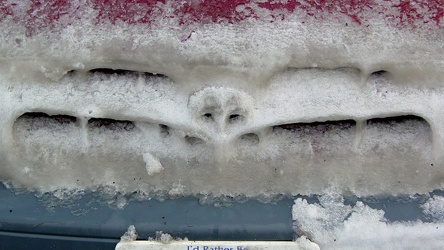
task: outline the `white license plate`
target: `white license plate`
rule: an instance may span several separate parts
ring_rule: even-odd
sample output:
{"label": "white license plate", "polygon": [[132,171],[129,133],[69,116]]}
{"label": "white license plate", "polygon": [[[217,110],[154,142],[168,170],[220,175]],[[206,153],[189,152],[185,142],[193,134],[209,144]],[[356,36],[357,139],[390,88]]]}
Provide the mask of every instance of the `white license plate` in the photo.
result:
{"label": "white license plate", "polygon": [[302,246],[300,243],[291,241],[284,242],[280,241],[177,241],[168,243],[164,243],[153,241],[130,241],[126,242],[122,241],[117,244],[116,250],[161,250],[159,249],[166,250],[253,250],[282,250],[319,249],[317,245],[313,243],[305,242]]}

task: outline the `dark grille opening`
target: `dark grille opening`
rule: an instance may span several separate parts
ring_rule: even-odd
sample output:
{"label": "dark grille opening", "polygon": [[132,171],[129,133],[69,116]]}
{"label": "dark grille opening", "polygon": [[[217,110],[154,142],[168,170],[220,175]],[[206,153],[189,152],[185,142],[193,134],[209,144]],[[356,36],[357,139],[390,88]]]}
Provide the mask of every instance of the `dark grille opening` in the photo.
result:
{"label": "dark grille opening", "polygon": [[41,112],[28,112],[17,118],[17,122],[18,122],[22,121],[29,124],[30,125],[32,129],[36,129],[40,127],[49,127],[52,125],[65,125],[72,124],[77,122],[77,118],[72,116],[64,115],[49,115],[45,113]]}
{"label": "dark grille opening", "polygon": [[281,129],[295,131],[301,131],[307,133],[312,132],[321,133],[325,133],[331,131],[331,130],[340,128],[341,129],[348,129],[356,127],[356,122],[353,120],[343,120],[341,121],[328,121],[324,122],[302,123],[298,123],[286,124],[278,125],[273,127],[273,130],[277,129]]}
{"label": "dark grille opening", "polygon": [[408,121],[421,122],[428,123],[422,118],[417,116],[411,115],[405,115],[403,116],[390,117],[382,118],[375,118],[367,120],[367,125],[377,124],[392,125],[408,122]]}
{"label": "dark grille opening", "polygon": [[134,130],[135,126],[133,122],[125,120],[118,120],[103,118],[92,118],[88,120],[88,126],[90,129],[97,128],[103,128],[109,130],[121,130],[130,131]]}
{"label": "dark grille opening", "polygon": [[387,83],[391,81],[392,79],[393,78],[391,73],[387,71],[383,70],[379,70],[372,73],[368,76],[368,80],[371,82],[376,83]]}
{"label": "dark grille opening", "polygon": [[103,68],[95,68],[97,69],[92,69],[88,71],[91,73],[97,73],[107,75],[134,75],[141,74],[148,77],[155,77],[166,78],[168,77],[162,74],[159,74],[147,72],[143,72],[130,70],[119,69]]}
{"label": "dark grille opening", "polygon": [[371,76],[376,77],[385,77],[389,75],[390,73],[384,70],[378,70],[380,71],[376,71],[372,73],[371,72]]}

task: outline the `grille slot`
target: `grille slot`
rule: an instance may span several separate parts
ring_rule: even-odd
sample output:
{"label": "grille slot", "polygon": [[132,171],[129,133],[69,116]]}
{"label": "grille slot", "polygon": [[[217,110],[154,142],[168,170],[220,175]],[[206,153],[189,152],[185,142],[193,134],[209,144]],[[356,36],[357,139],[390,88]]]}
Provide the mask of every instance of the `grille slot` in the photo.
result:
{"label": "grille slot", "polygon": [[88,128],[91,129],[96,129],[98,128],[107,130],[120,131],[131,131],[135,129],[135,126],[133,122],[125,120],[117,120],[105,118],[92,118],[88,120]]}
{"label": "grille slot", "polygon": [[96,68],[94,69],[89,70],[89,73],[95,74],[110,75],[126,76],[129,75],[143,75],[146,77],[153,77],[166,78],[168,77],[162,74],[159,74],[147,72],[143,72],[130,70],[121,69],[101,68]]}
{"label": "grille slot", "polygon": [[[363,139],[361,147],[363,151],[366,151],[372,154],[384,155],[388,158],[398,154],[401,160],[402,159],[414,158],[414,154],[418,158],[431,158],[432,146],[432,132],[429,124],[423,118],[411,115],[401,116],[369,119],[363,132]],[[414,162],[416,160],[410,159]]]}
{"label": "grille slot", "polygon": [[390,72],[383,70],[379,70],[374,72],[369,75],[369,79],[379,79],[377,78],[381,79],[383,78],[387,79],[390,79],[392,76]]}
{"label": "grille slot", "polygon": [[307,133],[316,134],[314,133],[319,133],[323,134],[335,129],[348,129],[353,128],[356,126],[356,122],[353,120],[344,120],[340,121],[330,121],[324,122],[302,123],[295,123],[278,125],[273,127],[273,130],[280,129],[289,130],[294,132]]}
{"label": "grille slot", "polygon": [[59,127],[68,126],[77,122],[77,118],[72,116],[66,115],[49,115],[45,113],[41,112],[29,112],[24,114],[17,118],[16,122],[25,126],[27,130],[36,130],[44,128],[54,128]]}
{"label": "grille slot", "polygon": [[[333,157],[342,157],[351,153],[356,131],[356,122],[353,120],[341,120],[339,121],[331,121],[307,123],[293,123],[274,126],[271,140],[271,144],[279,145],[281,154],[284,157],[289,157],[297,159],[299,157],[310,159],[314,158],[314,161],[320,161],[315,164],[323,164],[327,161],[333,160]],[[299,156],[294,156],[296,154]]]}
{"label": "grille slot", "polygon": [[422,118],[417,116],[411,115],[403,115],[405,116],[400,116],[381,118],[375,118],[367,120],[367,125],[388,125],[386,126],[412,122],[410,123],[428,123]]}
{"label": "grille slot", "polygon": [[[368,119],[358,123],[351,119],[320,122],[286,123],[277,125],[263,131],[240,135],[236,140],[226,144],[214,143],[192,135],[186,135],[163,123],[156,124],[106,118],[90,118],[85,124],[83,119],[61,114],[53,115],[41,112],[29,112],[19,117],[14,124],[14,131],[16,146],[23,156],[15,160],[28,166],[22,171],[33,171],[33,175],[43,178],[50,172],[65,176],[60,185],[78,185],[77,178],[83,183],[93,175],[97,182],[109,183],[108,175],[121,178],[112,185],[130,185],[128,181],[136,176],[143,176],[147,181],[142,188],[149,190],[156,185],[167,188],[175,183],[161,181],[164,175],[169,181],[185,178],[195,178],[192,173],[199,173],[203,180],[209,180],[216,174],[220,181],[209,191],[217,193],[230,181],[238,183],[240,188],[254,195],[259,183],[276,193],[297,192],[307,193],[320,192],[331,185],[343,189],[353,187],[355,192],[360,194],[381,193],[389,189],[395,192],[410,192],[439,175],[441,163],[434,162],[432,154],[432,133],[429,123],[420,117],[410,115]],[[146,154],[152,155],[159,163],[163,170],[155,175],[146,175],[146,170],[152,163],[142,158]],[[198,192],[206,187],[205,181],[194,182],[190,192]],[[260,172],[253,183],[245,180],[254,172]],[[107,165],[108,178],[102,174],[104,170],[93,166]],[[164,157],[162,152],[168,152],[175,157]],[[56,182],[62,180],[50,180]]]}

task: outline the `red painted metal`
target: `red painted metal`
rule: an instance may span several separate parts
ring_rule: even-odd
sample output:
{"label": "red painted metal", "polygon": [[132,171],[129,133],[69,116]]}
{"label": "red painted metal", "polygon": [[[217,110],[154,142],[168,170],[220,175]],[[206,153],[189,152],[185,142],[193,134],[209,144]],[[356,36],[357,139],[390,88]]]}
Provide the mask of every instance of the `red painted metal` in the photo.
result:
{"label": "red painted metal", "polygon": [[313,17],[318,20],[333,19],[340,17],[347,17],[353,22],[359,25],[370,25],[374,20],[383,21],[390,25],[413,28],[427,24],[432,27],[442,27],[444,22],[444,5],[443,0],[305,0],[270,0],[266,1],[258,0],[193,0],[183,1],[163,0],[159,1],[151,0],[87,0],[83,1],[73,0],[23,0],[19,5],[16,1],[0,0],[0,22],[6,18],[13,18],[15,22],[23,23],[31,33],[49,27],[59,27],[69,25],[70,21],[84,18],[84,13],[93,11],[95,17],[88,19],[98,23],[109,22],[113,24],[121,22],[129,24],[144,24],[149,25],[154,21],[162,19],[172,19],[179,25],[218,23],[237,23],[249,19],[253,19],[266,22],[273,22],[285,19],[292,15],[299,15],[302,21],[305,17]]}

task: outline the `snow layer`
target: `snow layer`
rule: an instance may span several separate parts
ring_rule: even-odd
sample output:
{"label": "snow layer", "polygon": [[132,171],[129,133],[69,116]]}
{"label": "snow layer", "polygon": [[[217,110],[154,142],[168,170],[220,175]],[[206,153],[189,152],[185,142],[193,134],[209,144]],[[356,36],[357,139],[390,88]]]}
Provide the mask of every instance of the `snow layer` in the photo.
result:
{"label": "snow layer", "polygon": [[[434,222],[427,223],[419,221],[403,222],[391,222],[384,218],[384,212],[380,210],[370,208],[359,201],[353,206],[344,204],[341,196],[330,195],[326,195],[321,198],[320,204],[310,204],[304,199],[298,198],[295,202],[292,213],[295,221],[295,229],[297,233],[305,235],[315,243],[319,245],[321,249],[416,249],[425,247],[428,249],[442,249],[444,246],[444,222],[441,218]],[[442,197],[437,197],[434,201],[442,199]]]}
{"label": "snow layer", "polygon": [[121,241],[135,241],[137,239],[137,235],[138,236],[134,225],[130,225],[128,228],[127,232],[124,233],[121,238]]}
{"label": "snow layer", "polygon": [[323,193],[327,190],[350,191],[358,195],[420,193],[443,188],[444,176],[444,144],[443,31],[438,28],[417,29],[397,27],[369,15],[367,24],[361,26],[345,15],[323,19],[295,14],[271,22],[248,18],[236,24],[224,23],[195,23],[178,27],[176,17],[155,19],[148,28],[145,24],[121,22],[87,22],[98,15],[93,8],[83,13],[85,19],[71,19],[51,30],[43,28],[29,34],[29,27],[9,16],[2,18],[0,24],[0,95],[1,165],[0,178],[17,186],[44,192],[59,190],[106,189],[121,193],[139,192],[146,195],[162,192],[175,196],[179,195],[244,196],[248,197]]}
{"label": "snow layer", "polygon": [[435,220],[440,221],[444,221],[444,197],[440,196],[435,196],[431,198],[425,203],[422,206],[424,213],[430,215]]}

